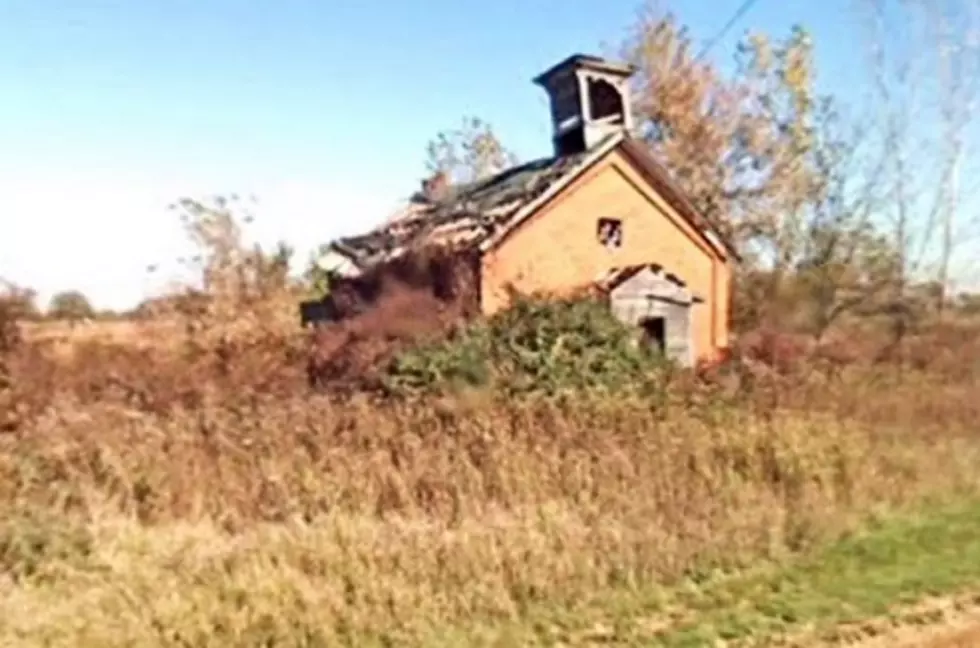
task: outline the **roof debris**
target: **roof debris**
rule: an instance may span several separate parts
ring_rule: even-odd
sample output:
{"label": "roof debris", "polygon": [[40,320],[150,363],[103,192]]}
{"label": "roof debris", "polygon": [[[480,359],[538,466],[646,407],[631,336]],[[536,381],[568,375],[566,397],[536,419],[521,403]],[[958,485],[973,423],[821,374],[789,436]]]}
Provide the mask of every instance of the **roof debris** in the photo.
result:
{"label": "roof debris", "polygon": [[380,227],[366,234],[339,239],[332,246],[336,251],[349,257],[362,269],[391,260],[412,247],[430,245],[451,245],[476,246],[509,223],[511,218],[524,207],[585,161],[594,151],[574,155],[539,159],[507,169],[487,179],[465,185],[441,187],[438,197],[421,193],[414,195],[409,207]]}

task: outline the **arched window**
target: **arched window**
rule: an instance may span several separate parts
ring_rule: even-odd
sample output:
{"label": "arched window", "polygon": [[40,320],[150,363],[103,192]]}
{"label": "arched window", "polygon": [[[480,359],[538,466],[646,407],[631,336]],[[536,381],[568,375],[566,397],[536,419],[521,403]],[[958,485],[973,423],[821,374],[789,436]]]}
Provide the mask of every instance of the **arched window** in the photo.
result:
{"label": "arched window", "polygon": [[590,111],[590,119],[595,120],[605,120],[611,118],[617,118],[610,121],[622,121],[624,117],[624,107],[622,94],[613,84],[602,79],[589,79],[587,83]]}

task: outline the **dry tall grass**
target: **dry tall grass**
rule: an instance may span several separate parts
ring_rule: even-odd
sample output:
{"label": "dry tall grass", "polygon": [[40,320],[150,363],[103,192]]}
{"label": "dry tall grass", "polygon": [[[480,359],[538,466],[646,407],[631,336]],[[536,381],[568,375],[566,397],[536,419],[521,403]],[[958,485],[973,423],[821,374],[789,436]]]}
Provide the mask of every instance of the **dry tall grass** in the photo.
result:
{"label": "dry tall grass", "polygon": [[[37,352],[7,355],[35,391],[31,410],[14,432],[0,438],[0,498],[7,514],[0,530],[0,639],[15,645],[321,645],[404,642],[459,625],[517,616],[538,604],[575,606],[602,592],[668,581],[713,566],[731,566],[797,551],[844,531],[871,512],[977,491],[980,446],[974,427],[980,411],[975,385],[923,371],[912,377],[854,367],[832,381],[744,378],[677,386],[656,404],[633,397],[506,400],[485,392],[396,403],[308,394],[283,351],[274,357],[259,344],[225,362],[218,351],[135,358],[125,349],[78,350],[73,364],[48,365]],[[257,367],[280,368],[261,379]]]}

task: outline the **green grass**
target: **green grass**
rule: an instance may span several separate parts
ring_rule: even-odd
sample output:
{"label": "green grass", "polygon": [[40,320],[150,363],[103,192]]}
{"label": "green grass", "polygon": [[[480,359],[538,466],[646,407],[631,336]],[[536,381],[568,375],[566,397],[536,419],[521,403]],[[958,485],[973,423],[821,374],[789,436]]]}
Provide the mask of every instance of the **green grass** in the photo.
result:
{"label": "green grass", "polygon": [[574,645],[589,644],[686,647],[715,645],[721,639],[728,645],[765,645],[766,640],[805,632],[809,637],[832,641],[840,627],[888,615],[907,605],[935,596],[961,593],[980,585],[980,500],[905,517],[881,521],[814,554],[780,566],[772,565],[734,575],[717,574],[689,581],[669,589],[626,592],[598,596],[594,601],[571,607],[541,606],[528,612],[521,620],[498,624],[481,624],[432,637],[430,645]]}

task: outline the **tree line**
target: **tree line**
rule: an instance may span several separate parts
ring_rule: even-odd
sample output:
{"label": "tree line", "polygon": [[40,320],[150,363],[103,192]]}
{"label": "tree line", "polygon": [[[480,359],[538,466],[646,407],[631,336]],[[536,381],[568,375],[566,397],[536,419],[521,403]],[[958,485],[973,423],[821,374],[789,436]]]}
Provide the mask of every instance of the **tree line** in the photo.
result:
{"label": "tree line", "polygon": [[3,300],[8,312],[17,319],[29,321],[54,320],[80,321],[89,319],[117,317],[117,314],[110,311],[97,311],[89,299],[81,290],[65,290],[52,295],[45,309],[39,305],[37,292],[32,289],[20,287],[7,283],[3,288]]}

